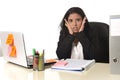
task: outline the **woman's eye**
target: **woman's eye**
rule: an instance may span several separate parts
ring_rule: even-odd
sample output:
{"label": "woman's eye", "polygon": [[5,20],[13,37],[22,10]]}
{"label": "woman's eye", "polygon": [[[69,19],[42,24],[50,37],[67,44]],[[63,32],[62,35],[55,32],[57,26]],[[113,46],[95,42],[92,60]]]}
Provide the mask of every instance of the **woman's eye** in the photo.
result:
{"label": "woman's eye", "polygon": [[68,21],[68,22],[72,22],[72,19],[71,19],[69,20]]}
{"label": "woman's eye", "polygon": [[80,21],[80,19],[77,19],[77,21]]}

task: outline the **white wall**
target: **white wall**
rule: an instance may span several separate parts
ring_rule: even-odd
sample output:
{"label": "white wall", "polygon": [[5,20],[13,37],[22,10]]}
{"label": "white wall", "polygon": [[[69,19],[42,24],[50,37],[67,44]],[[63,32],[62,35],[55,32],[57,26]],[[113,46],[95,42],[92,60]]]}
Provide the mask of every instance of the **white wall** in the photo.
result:
{"label": "white wall", "polygon": [[90,22],[91,21],[97,21],[104,22],[109,24],[109,16],[111,15],[120,14],[119,6],[120,7],[118,0],[0,0],[0,31],[19,31],[24,33],[26,45],[27,53],[32,54],[32,48],[35,48],[40,51],[43,49],[45,49],[47,59],[49,57],[56,57],[56,53],[55,53],[59,36],[59,25],[65,13],[70,7],[77,6],[82,8],[85,12]]}

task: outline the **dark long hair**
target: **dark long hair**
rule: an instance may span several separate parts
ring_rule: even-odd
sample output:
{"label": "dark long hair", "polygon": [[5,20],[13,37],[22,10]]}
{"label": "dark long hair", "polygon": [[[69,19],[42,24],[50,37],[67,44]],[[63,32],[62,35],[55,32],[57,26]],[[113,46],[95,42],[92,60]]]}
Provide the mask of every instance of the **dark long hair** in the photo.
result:
{"label": "dark long hair", "polygon": [[[81,8],[77,7],[73,7],[69,9],[65,14],[60,24],[61,30],[64,34],[68,34],[68,30],[66,26],[65,27],[65,23],[64,19],[68,20],[69,15],[73,13],[75,13],[79,14],[82,18],[83,20],[85,16],[86,17],[85,13],[84,12]],[[88,20],[86,18],[85,29],[84,27],[84,32],[87,34],[89,26]]]}

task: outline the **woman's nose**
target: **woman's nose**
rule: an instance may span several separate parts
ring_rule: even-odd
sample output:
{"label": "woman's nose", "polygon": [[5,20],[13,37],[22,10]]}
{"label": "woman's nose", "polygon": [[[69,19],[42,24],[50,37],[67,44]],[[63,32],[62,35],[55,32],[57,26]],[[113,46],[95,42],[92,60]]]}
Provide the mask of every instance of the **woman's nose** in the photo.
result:
{"label": "woman's nose", "polygon": [[77,24],[76,20],[75,22],[74,20],[73,25],[76,26]]}

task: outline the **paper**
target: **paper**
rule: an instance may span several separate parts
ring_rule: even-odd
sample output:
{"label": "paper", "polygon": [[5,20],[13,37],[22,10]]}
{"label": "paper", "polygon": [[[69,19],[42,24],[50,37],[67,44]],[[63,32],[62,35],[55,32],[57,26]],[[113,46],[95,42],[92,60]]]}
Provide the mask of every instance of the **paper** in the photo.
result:
{"label": "paper", "polygon": [[14,57],[16,57],[16,47],[14,46],[8,46],[8,52],[9,56]]}
{"label": "paper", "polygon": [[8,45],[8,55],[11,57],[16,57],[17,56],[16,53],[16,46],[14,44],[14,38],[13,34],[8,34],[8,36],[6,40],[6,44]]}
{"label": "paper", "polygon": [[53,65],[57,67],[61,66],[65,66],[69,63],[66,61],[60,60],[62,61],[59,61]]}
{"label": "paper", "polygon": [[58,63],[55,63],[52,67],[52,69],[56,69],[67,70],[77,71],[81,71],[89,69],[91,66],[92,65],[95,63],[95,60],[86,60],[72,59],[66,59],[65,62],[66,60],[67,64],[63,66],[59,65],[61,66],[57,65],[58,66],[54,65]]}

